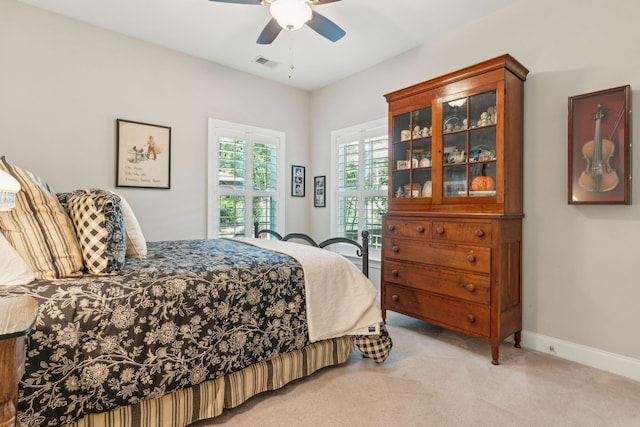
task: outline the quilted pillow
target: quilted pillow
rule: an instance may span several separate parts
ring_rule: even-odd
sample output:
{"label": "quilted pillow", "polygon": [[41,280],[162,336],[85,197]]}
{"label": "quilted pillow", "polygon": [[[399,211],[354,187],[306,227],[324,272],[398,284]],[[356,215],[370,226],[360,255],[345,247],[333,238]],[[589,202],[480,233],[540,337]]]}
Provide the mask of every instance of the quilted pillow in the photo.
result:
{"label": "quilted pillow", "polygon": [[21,184],[21,189],[16,196],[16,206],[13,210],[6,212],[0,212],[0,230],[9,242],[28,265],[37,279],[55,279],[82,275],[82,256],[73,227],[66,213],[56,197],[40,179],[35,179],[34,175],[17,166],[9,163],[3,155],[0,159],[0,169],[12,175]]}
{"label": "quilted pillow", "polygon": [[67,211],[75,227],[77,237],[80,244],[85,271],[91,274],[100,275],[116,274],[121,271],[125,264],[126,241],[123,217],[120,205],[120,198],[111,192],[95,189],[79,190],[65,194]]}

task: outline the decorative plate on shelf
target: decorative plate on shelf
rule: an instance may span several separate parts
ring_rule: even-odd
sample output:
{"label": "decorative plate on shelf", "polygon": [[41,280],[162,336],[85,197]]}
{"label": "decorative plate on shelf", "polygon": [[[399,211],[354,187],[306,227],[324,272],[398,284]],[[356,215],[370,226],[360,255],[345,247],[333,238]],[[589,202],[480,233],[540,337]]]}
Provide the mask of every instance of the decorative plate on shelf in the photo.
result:
{"label": "decorative plate on shelf", "polygon": [[[485,145],[476,145],[470,149],[469,154],[469,161],[479,161],[482,156],[484,160],[489,160],[492,152],[491,148]],[[495,154],[494,157],[495,160]]]}
{"label": "decorative plate on shelf", "polygon": [[446,117],[445,118],[443,122],[443,132],[447,133],[448,132],[452,132],[463,129],[462,128],[462,121],[459,116],[455,115],[450,115]]}

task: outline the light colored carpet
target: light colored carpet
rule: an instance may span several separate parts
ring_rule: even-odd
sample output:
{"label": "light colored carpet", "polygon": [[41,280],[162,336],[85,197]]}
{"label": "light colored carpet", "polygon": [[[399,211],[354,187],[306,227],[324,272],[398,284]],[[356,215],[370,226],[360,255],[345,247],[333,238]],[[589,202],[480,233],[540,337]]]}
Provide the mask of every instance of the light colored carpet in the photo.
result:
{"label": "light colored carpet", "polygon": [[426,323],[393,313],[388,313],[387,325],[394,344],[390,357],[382,365],[363,358],[357,350],[345,365],[324,369],[307,378],[291,383],[280,390],[262,394],[214,419],[195,423],[193,427],[206,427],[226,424],[236,426],[516,426],[640,426],[640,383],[602,371],[522,348],[517,349],[505,342],[500,349],[500,366],[493,366],[490,361],[490,345],[486,342],[442,329]]}

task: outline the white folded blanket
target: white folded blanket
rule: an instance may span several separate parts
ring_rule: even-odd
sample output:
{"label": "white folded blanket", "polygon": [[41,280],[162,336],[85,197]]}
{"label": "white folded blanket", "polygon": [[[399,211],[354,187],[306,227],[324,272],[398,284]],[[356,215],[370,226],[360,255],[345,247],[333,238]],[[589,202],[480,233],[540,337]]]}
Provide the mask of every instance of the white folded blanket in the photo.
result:
{"label": "white folded blanket", "polygon": [[286,254],[296,259],[301,265],[304,272],[309,338],[311,342],[347,335],[359,335],[378,334],[381,321],[381,314],[377,302],[377,291],[367,277],[351,262],[341,255],[326,249],[322,249],[305,244],[266,239],[241,238],[237,239],[262,248]]}

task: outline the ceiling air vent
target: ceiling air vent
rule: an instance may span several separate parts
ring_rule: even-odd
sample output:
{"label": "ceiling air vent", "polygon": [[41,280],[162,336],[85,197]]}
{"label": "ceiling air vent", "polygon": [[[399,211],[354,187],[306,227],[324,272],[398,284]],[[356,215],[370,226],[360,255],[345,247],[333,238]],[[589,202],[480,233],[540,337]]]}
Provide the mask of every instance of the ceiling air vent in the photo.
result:
{"label": "ceiling air vent", "polygon": [[271,68],[274,68],[279,65],[278,63],[262,56],[257,56],[252,62]]}

